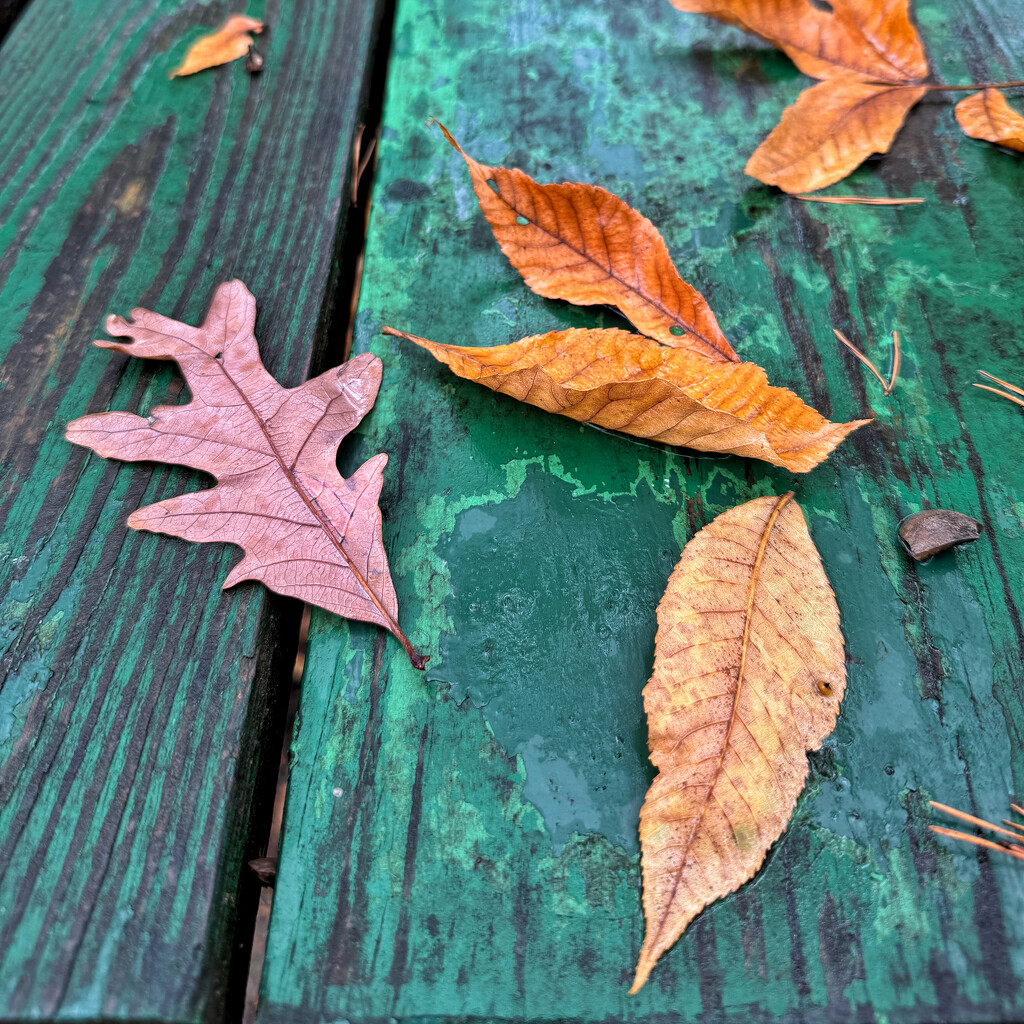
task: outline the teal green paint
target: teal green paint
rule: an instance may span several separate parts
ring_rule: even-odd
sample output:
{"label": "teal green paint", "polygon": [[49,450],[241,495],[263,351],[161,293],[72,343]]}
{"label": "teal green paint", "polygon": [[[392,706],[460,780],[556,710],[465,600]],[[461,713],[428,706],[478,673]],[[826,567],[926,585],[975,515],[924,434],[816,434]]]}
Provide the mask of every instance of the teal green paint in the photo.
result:
{"label": "teal green paint", "polygon": [[[1022,201],[1021,161],[961,137],[944,102],[921,104],[887,158],[857,170],[837,192],[923,196],[923,206],[887,209],[799,204],[742,176],[745,159],[806,83],[787,60],[735,30],[649,3],[538,4],[532,0],[404,0],[400,5],[355,344],[380,354],[386,368],[381,396],[350,457],[388,450],[384,529],[406,632],[432,656],[424,680],[388,639],[374,687],[372,631],[314,614],[261,1006],[264,1021],[401,1019],[742,1021],[867,1019],[917,1022],[1014,1020],[1022,1010],[1024,887],[1015,863],[985,860],[928,832],[930,798],[999,817],[1024,782],[1021,655],[1010,617],[1024,582],[1019,416],[970,384],[976,367],[1019,381],[1021,225],[1008,216]],[[847,645],[850,684],[836,731],[816,754],[790,826],[752,883],[702,913],[635,999],[625,994],[643,931],[634,818],[647,782],[640,692],[650,670],[656,600],[683,544],[712,517],[750,498],[794,489],[837,594]],[[873,417],[829,462],[804,477],[729,458],[695,457],[546,415],[453,377],[421,351],[378,332],[383,323],[446,343],[492,345],[567,326],[623,326],[615,314],[543,300],[526,289],[483,225],[462,160],[425,121],[438,115],[475,159],[520,168],[542,181],[589,181],[622,195],[660,228],[683,276],[704,293],[738,352],[835,419]],[[916,567],[898,544],[899,520],[927,505],[983,515],[991,528],[975,544]],[[965,10],[934,0],[914,6],[942,76],[965,81],[967,25],[1006,17],[988,3]],[[890,398],[836,340],[836,326],[886,368],[894,328],[904,340],[904,371]],[[995,32],[1006,66],[1024,68],[1024,39]],[[421,796],[408,894],[409,821],[418,778]]]}
{"label": "teal green paint", "polygon": [[250,583],[224,594],[219,585],[239,554],[225,545],[196,545],[128,530],[124,522],[134,507],[212,483],[202,474],[145,465],[117,466],[72,447],[62,436],[70,419],[105,408],[139,411],[187,399],[173,368],[95,349],[107,315],[145,306],[196,324],[216,282],[240,276],[258,297],[257,333],[266,364],[288,386],[303,381],[325,340],[317,336],[340,224],[367,56],[375,44],[375,3],[269,3],[274,32],[260,43],[268,64],[262,77],[249,76],[239,64],[179,81],[166,78],[190,41],[223,15],[204,4],[131,0],[108,11],[93,0],[32,0],[6,41],[0,59],[0,285],[3,430],[0,434],[0,911],[0,1018],[7,1020],[168,1020],[187,1024],[233,1017],[257,888],[243,862],[262,851],[264,765],[276,765],[282,700],[275,659],[283,608]]}

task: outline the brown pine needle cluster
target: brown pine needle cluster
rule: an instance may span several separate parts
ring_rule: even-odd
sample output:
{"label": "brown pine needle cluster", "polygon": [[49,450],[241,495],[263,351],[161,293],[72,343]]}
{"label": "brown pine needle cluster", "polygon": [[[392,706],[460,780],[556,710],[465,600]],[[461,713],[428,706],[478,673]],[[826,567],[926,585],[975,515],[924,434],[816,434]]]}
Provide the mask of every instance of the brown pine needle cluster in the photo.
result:
{"label": "brown pine needle cluster", "polygon": [[[930,805],[937,810],[982,829],[1008,838],[998,842],[977,835],[941,826],[933,825],[929,826],[931,830],[939,834],[1003,853],[1024,861],[1024,825],[1002,818],[1003,823],[1017,831],[1012,831],[935,801],[930,801]],[[1024,808],[1014,803],[1010,808],[1019,815],[1024,816]]]}
{"label": "brown pine needle cluster", "polygon": [[1010,394],[1005,391],[1000,390],[984,384],[973,384],[973,386],[989,391],[1018,405],[1024,407],[1024,401],[1019,397],[1013,395],[1024,396],[1024,390],[997,377],[984,371],[978,370],[979,374],[1007,389],[1015,394]]}
{"label": "brown pine needle cluster", "polygon": [[925,199],[917,197],[905,197],[901,198],[881,197],[826,196],[815,196],[803,194],[797,194],[794,198],[808,202],[814,202],[841,205],[866,205],[889,206],[923,204]]}
{"label": "brown pine needle cluster", "polygon": [[874,375],[882,386],[884,395],[888,396],[893,392],[898,376],[901,363],[901,352],[900,341],[898,332],[893,331],[893,353],[889,381],[885,380],[872,361],[846,338],[840,331],[833,329],[834,333],[839,341],[843,343]]}

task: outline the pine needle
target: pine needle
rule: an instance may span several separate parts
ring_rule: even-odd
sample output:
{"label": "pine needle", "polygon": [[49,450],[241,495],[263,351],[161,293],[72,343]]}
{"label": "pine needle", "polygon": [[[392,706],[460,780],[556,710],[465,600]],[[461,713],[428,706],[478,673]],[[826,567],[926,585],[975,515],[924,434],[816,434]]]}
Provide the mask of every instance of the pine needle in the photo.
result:
{"label": "pine needle", "polygon": [[1012,848],[977,836],[940,826],[930,825],[929,829],[941,835],[953,838],[979,846],[1005,853],[1018,859],[1024,860],[1024,848]]}
{"label": "pine needle", "polygon": [[[1004,853],[1024,861],[1024,836],[951,807],[931,800],[930,805],[935,809],[985,830],[1009,837],[1009,841],[996,842],[976,835],[936,825],[928,826],[932,831],[945,836]],[[1003,823],[1008,825],[1024,833],[1024,827],[1013,822],[1003,819]],[[1010,804],[1014,811],[1024,816],[1024,810],[1015,804]]]}
{"label": "pine needle", "polygon": [[893,331],[893,350],[890,377],[887,383],[872,361],[846,338],[840,331],[833,329],[835,335],[874,375],[882,386],[884,395],[889,396],[894,389],[898,376],[901,363],[901,354],[900,341],[898,332]]}
{"label": "pine needle", "polygon": [[902,198],[873,197],[827,196],[815,196],[803,194],[797,194],[792,197],[807,202],[813,202],[842,205],[872,205],[881,206],[914,205],[924,203],[925,199],[912,197]]}
{"label": "pine needle", "polygon": [[[1015,393],[1017,395],[1024,396],[1024,390],[997,377],[982,370],[978,370],[979,374],[988,379]],[[973,384],[973,386],[989,391],[1020,406],[1024,407],[1024,401],[1004,391],[982,384]]]}

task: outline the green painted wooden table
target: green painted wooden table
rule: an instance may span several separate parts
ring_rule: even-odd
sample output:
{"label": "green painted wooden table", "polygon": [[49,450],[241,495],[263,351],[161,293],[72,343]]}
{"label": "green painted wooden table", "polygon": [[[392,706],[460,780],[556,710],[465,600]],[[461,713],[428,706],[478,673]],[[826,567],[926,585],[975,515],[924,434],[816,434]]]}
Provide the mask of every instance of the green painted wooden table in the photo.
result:
{"label": "green painted wooden table", "polygon": [[[970,386],[977,368],[1021,380],[1024,161],[960,135],[948,99],[931,97],[914,110],[891,155],[858,171],[841,192],[925,197],[925,205],[900,209],[813,206],[790,200],[742,175],[745,159],[806,82],[784,57],[738,32],[651,0],[551,4],[530,0],[403,0],[399,5],[355,344],[384,359],[384,388],[351,458],[387,450],[386,537],[407,632],[432,658],[424,679],[389,638],[315,612],[301,698],[260,1014],[264,1023],[320,1021],[992,1021],[1024,1018],[1024,875],[1016,862],[979,855],[928,833],[930,797],[998,817],[1024,788],[1021,601],[1024,557],[1024,422],[1016,408]],[[636,814],[651,776],[640,692],[652,665],[656,604],[684,542],[714,515],[749,498],[795,488],[837,594],[849,652],[849,687],[837,730],[818,755],[790,827],[753,883],[703,913],[635,998],[626,994],[642,935]],[[379,334],[384,324],[450,344],[496,344],[564,326],[620,326],[617,316],[533,296],[493,243],[461,162],[426,119],[440,117],[477,160],[520,167],[542,181],[587,180],[620,194],[658,224],[684,277],[703,290],[736,348],[834,419],[875,418],[807,477],[732,458],[695,457],[553,417],[455,378],[423,352]],[[938,76],[949,82],[1018,77],[1024,68],[1024,4],[917,0],[916,15]],[[955,508],[983,520],[987,532],[975,545],[917,567],[898,545],[897,523],[926,505]],[[905,336],[904,377],[889,400],[830,333],[834,325],[881,357],[892,328]]]}
{"label": "green painted wooden table", "polygon": [[270,22],[264,75],[250,78],[240,64],[187,79],[167,80],[189,42],[224,18],[226,9],[189,0],[31,1],[0,51],[0,450],[0,1020],[143,1020],[187,1023],[236,1019],[242,1004],[259,884],[245,864],[266,841],[298,623],[299,604],[272,598],[251,582],[223,594],[218,586],[238,553],[224,545],[190,545],[125,528],[130,510],[209,480],[181,469],[105,462],[62,438],[68,420],[106,408],[147,410],[156,403],[186,399],[171,367],[111,354],[92,347],[107,314],[144,306],[196,323],[218,282],[240,276],[258,297],[258,330],[265,363],[286,385],[298,384],[323,358],[341,359],[331,328],[339,241],[349,207],[349,169],[384,5],[363,0],[268,0],[253,9]]}
{"label": "green painted wooden table", "polygon": [[[838,191],[925,197],[924,206],[882,210],[801,205],[743,176],[744,160],[805,83],[785,58],[744,35],[655,1],[399,0],[355,344],[385,360],[382,396],[342,461],[386,450],[385,537],[407,633],[432,659],[424,675],[378,630],[313,613],[259,1013],[262,1024],[477,1021],[982,1022],[1024,1018],[1024,876],[1016,864],[935,837],[929,798],[998,818],[1024,789],[1022,420],[1015,408],[969,386],[978,367],[1020,383],[1024,161],[960,135],[947,99],[931,96],[913,112],[891,155],[860,170]],[[184,470],[106,463],[62,441],[64,423],[84,412],[183,400],[173,371],[89,348],[106,314],[141,304],[195,322],[218,281],[239,275],[258,295],[258,332],[269,367],[288,385],[341,355],[334,331],[353,133],[364,108],[385,3],[266,0],[268,70],[251,81],[238,66],[177,83],[164,78],[190,37],[228,12],[199,2],[31,0],[0,55],[0,286],[3,424],[0,509],[0,1021],[236,1021],[256,890],[243,861],[262,851],[298,610],[247,583],[223,595],[217,587],[236,551],[125,530],[129,510],[201,482]],[[635,998],[625,995],[642,935],[636,817],[651,775],[640,692],[652,665],[656,605],[683,544],[714,515],[745,500],[794,487],[839,599],[850,664],[848,697],[787,831],[754,881],[701,915]],[[478,160],[521,167],[540,180],[585,180],[616,191],[658,224],[684,277],[704,292],[737,350],[834,419],[875,418],[807,477],[732,458],[696,457],[546,415],[454,378],[423,352],[379,335],[383,323],[444,342],[494,344],[563,326],[621,326],[615,314],[540,299],[527,289],[492,242],[459,159],[425,121],[440,116]],[[1024,0],[917,0],[916,16],[938,76],[950,82],[1024,76]],[[896,541],[899,519],[927,505],[956,508],[986,523],[978,543],[918,567]],[[877,354],[894,327],[906,338],[903,378],[889,399],[830,335],[834,325]]]}

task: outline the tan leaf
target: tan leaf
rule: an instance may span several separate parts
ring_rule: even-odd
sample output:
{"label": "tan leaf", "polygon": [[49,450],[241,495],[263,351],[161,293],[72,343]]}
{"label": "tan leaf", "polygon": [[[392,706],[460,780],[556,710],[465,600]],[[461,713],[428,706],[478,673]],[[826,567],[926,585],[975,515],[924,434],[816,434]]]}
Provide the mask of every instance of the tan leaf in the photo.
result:
{"label": "tan leaf", "polygon": [[264,25],[260,20],[237,14],[229,17],[217,31],[201,37],[189,48],[181,65],[170,74],[170,78],[190,75],[202,70],[227,63],[246,56],[253,41],[250,33],[261,33]]}
{"label": "tan leaf", "polygon": [[784,51],[803,73],[815,78],[824,79],[853,72],[865,78],[887,82],[913,82],[927,77],[929,70],[922,43],[909,17],[909,0],[830,0],[828,11],[810,0],[670,0],[679,10],[706,15],[755,33]]}
{"label": "tan leaf", "polygon": [[964,132],[970,137],[998,144],[1011,149],[1024,152],[1024,117],[1011,108],[1002,94],[995,89],[988,88],[959,102],[955,109],[956,118]]}
{"label": "tan leaf", "polygon": [[646,933],[631,993],[640,989],[661,955],[670,948],[701,909],[753,877],[790,818],[808,771],[806,751],[817,749],[834,727],[846,683],[843,642],[835,599],[800,510],[790,495],[758,498],[720,515],[687,544],[659,606],[654,671],[644,691],[652,761],[659,771],[645,799],[640,824]]}
{"label": "tan leaf", "polygon": [[746,174],[791,193],[810,191],[827,186],[843,178],[873,153],[888,151],[909,110],[925,94],[926,88],[876,85],[851,74],[823,81],[802,92],[794,104],[784,111],[779,123],[751,156],[745,168]]}
{"label": "tan leaf", "polygon": [[448,141],[465,159],[479,204],[503,252],[535,292],[547,298],[562,299],[582,305],[614,305],[643,333],[673,347],[684,347],[711,359],[739,361],[702,295],[681,279],[670,258],[664,241],[652,223],[616,196],[599,187],[575,183],[540,185],[520,170],[486,166],[468,157],[443,125],[438,124]]}
{"label": "tan leaf", "polygon": [[439,344],[385,326],[384,332],[419,344],[462,377],[545,410],[637,436],[690,448],[759,459],[795,472],[806,472],[825,459],[847,434],[867,421],[832,424],[786,389],[769,386],[764,370],[751,363],[712,362],[683,349],[668,349],[648,338],[618,330],[567,330],[528,338],[512,344],[487,348],[468,348]]}

